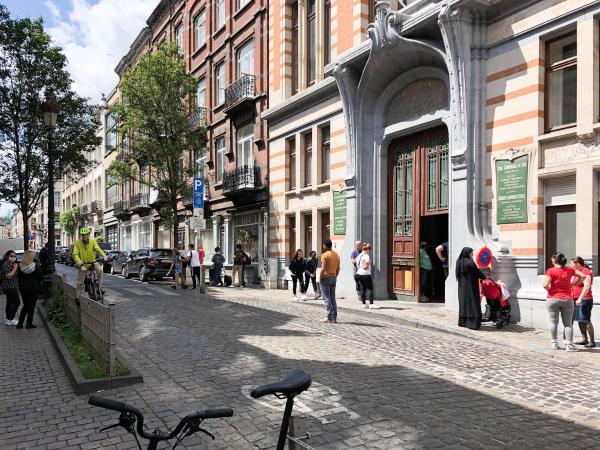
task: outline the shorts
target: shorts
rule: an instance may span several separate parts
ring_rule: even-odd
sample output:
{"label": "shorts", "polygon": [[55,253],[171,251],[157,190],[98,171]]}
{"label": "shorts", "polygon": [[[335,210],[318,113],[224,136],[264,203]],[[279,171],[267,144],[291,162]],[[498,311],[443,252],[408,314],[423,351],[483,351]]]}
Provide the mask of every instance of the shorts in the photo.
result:
{"label": "shorts", "polygon": [[591,322],[591,313],[593,305],[593,299],[583,299],[581,305],[575,304],[575,307],[573,319],[574,321],[583,322]]}

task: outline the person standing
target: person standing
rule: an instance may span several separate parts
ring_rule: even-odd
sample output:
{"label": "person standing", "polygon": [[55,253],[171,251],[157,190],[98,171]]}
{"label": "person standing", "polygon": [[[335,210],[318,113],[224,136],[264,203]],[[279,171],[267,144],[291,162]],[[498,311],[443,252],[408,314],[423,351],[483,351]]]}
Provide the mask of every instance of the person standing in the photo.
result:
{"label": "person standing", "polygon": [[1,287],[6,296],[6,300],[5,315],[6,313],[5,325],[10,326],[17,325],[18,321],[15,317],[20,305],[20,299],[18,289],[18,283],[17,274],[18,266],[16,262],[16,254],[14,250],[10,250],[5,253],[3,258],[0,262],[0,271]]}
{"label": "person standing", "polygon": [[432,263],[428,253],[427,252],[427,242],[421,242],[420,247],[420,254],[419,258],[420,270],[420,296],[419,300],[425,302],[429,301],[429,299],[426,295],[426,289],[428,285],[429,279],[432,269]]}
{"label": "person standing", "polygon": [[459,317],[458,322],[458,326],[476,330],[480,328],[482,317],[479,280],[487,279],[485,274],[478,268],[473,260],[473,249],[469,247],[464,247],[461,252],[457,260],[455,272],[458,283]]}
{"label": "person standing", "polygon": [[196,251],[194,244],[189,244],[188,248],[189,248],[188,254],[186,255],[190,268],[193,285],[192,289],[195,290],[197,287],[196,282],[196,278],[198,281],[198,287],[200,284],[200,272],[203,259],[200,256],[200,251]]}
{"label": "person standing", "polygon": [[[370,254],[371,248],[370,244],[366,243],[362,245],[362,252],[357,258],[357,268],[356,277],[359,283],[361,291],[361,301],[364,308],[379,309],[379,306],[373,304],[373,298],[372,264]],[[369,305],[366,304],[366,300],[369,300]]]}
{"label": "person standing", "polygon": [[[232,285],[229,287],[246,287],[245,276],[245,268],[246,264],[250,262],[248,255],[243,251],[241,244],[236,244],[233,260],[232,281]],[[235,283],[236,277],[237,273],[238,284]]]}
{"label": "person standing", "polygon": [[576,301],[581,301],[587,294],[590,288],[590,278],[574,268],[566,266],[567,260],[564,254],[557,252],[551,256],[552,267],[548,269],[544,277],[543,286],[547,293],[547,299],[546,304],[549,315],[549,326],[551,338],[551,348],[558,351],[557,333],[559,317],[561,317],[564,328],[564,334],[567,351],[578,351],[578,349],[573,343],[573,327],[572,329],[574,306],[571,279],[576,276],[583,280],[584,285]]}
{"label": "person standing", "polygon": [[588,348],[596,348],[593,323],[591,321],[591,314],[593,305],[592,284],[592,272],[581,257],[578,256],[572,259],[572,264],[574,269],[579,271],[585,275],[590,287],[588,293],[579,300],[578,300],[581,295],[585,282],[578,277],[573,277],[571,281],[573,285],[572,297],[573,297],[575,304],[574,320],[578,321],[578,323],[582,337],[582,341],[574,343],[577,345],[583,345]]}
{"label": "person standing", "polygon": [[304,279],[304,275],[306,268],[305,260],[303,256],[303,252],[302,249],[297,249],[290,263],[289,267],[293,284],[293,300],[298,300],[297,293],[297,283],[299,282],[300,286],[301,300],[306,300]]}
{"label": "person standing", "polygon": [[183,259],[178,249],[172,249],[173,260],[168,272],[169,275],[172,271],[174,274],[173,279],[173,283],[172,288],[175,289],[177,288],[178,281],[183,289],[188,289],[182,274],[183,272]]}
{"label": "person standing", "polygon": [[355,283],[355,289],[359,300],[361,300],[361,286],[359,281],[357,277],[357,272],[358,268],[357,261],[358,256],[361,254],[363,245],[362,241],[358,240],[355,243],[355,248],[351,254],[351,261],[353,269],[353,275]]}
{"label": "person standing", "polygon": [[41,265],[36,264],[34,260],[35,256],[35,252],[30,250],[25,252],[21,261],[18,265],[17,277],[18,281],[18,288],[23,300],[23,304],[16,328],[21,330],[26,319],[26,329],[36,328],[33,322],[35,307],[38,298],[43,291],[43,273]]}
{"label": "person standing", "polygon": [[315,251],[311,251],[308,257],[305,262],[305,293],[307,293],[309,285],[311,282],[315,295],[314,299],[318,299],[320,296],[316,280],[316,274],[319,262]]}
{"label": "person standing", "polygon": [[340,269],[340,258],[338,254],[332,250],[332,241],[328,239],[323,242],[323,253],[321,256],[321,264],[320,283],[321,293],[324,299],[328,318],[322,321],[326,323],[337,323],[337,306],[335,292],[337,279]]}
{"label": "person standing", "polygon": [[446,242],[442,244],[437,246],[435,250],[438,257],[442,263],[446,279],[447,278],[449,274],[448,255],[449,253],[448,242]]}
{"label": "person standing", "polygon": [[213,267],[210,272],[212,284],[214,286],[224,286],[221,279],[221,275],[225,261],[225,257],[221,253],[220,247],[216,247],[215,252],[212,258]]}
{"label": "person standing", "polygon": [[39,253],[39,260],[41,264],[41,268],[43,272],[43,273],[47,273],[47,269],[49,258],[48,243],[46,243]]}

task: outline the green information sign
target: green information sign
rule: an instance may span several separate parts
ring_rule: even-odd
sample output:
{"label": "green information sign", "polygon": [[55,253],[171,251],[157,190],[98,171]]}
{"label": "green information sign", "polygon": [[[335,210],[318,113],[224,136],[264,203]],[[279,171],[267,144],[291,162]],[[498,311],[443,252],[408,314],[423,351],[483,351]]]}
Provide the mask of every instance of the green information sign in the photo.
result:
{"label": "green information sign", "polygon": [[500,160],[496,161],[497,212],[497,224],[528,223],[527,210],[527,193],[528,171],[528,156],[526,155],[512,160]]}
{"label": "green information sign", "polygon": [[347,220],[346,216],[347,212],[347,202],[346,191],[340,192],[333,192],[333,235],[346,235],[346,226]]}

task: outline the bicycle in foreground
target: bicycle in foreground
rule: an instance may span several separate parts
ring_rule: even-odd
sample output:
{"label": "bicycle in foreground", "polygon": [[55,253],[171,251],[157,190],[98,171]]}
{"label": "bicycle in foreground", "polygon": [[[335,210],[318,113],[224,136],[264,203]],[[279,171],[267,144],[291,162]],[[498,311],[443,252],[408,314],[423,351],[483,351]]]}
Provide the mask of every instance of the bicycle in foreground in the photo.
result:
{"label": "bicycle in foreground", "polygon": [[99,285],[99,281],[96,272],[94,268],[94,264],[102,262],[103,258],[99,258],[94,261],[84,261],[83,264],[86,270],[84,281],[84,291],[88,294],[89,298],[95,301],[102,302],[103,300],[103,293]]}
{"label": "bicycle in foreground", "polygon": [[[94,395],[90,395],[88,402],[92,405],[115,411],[120,413],[118,424],[111,425],[100,430],[105,431],[112,428],[121,427],[134,436],[139,449],[142,449],[138,436],[148,441],[147,450],[157,450],[159,443],[175,439],[175,444],[170,448],[175,449],[186,438],[200,432],[209,436],[214,440],[215,436],[201,426],[204,420],[230,417],[234,415],[233,410],[228,408],[199,411],[188,415],[181,419],[173,430],[166,432],[156,429],[150,433],[144,429],[144,417],[142,412],[130,405]],[[251,396],[256,399],[269,395],[273,395],[281,399],[287,399],[281,425],[276,450],[284,450],[286,440],[310,450],[312,448],[293,436],[288,436],[288,430],[294,404],[294,398],[309,388],[312,382],[311,376],[303,371],[296,369],[281,381],[257,387],[251,391]]]}

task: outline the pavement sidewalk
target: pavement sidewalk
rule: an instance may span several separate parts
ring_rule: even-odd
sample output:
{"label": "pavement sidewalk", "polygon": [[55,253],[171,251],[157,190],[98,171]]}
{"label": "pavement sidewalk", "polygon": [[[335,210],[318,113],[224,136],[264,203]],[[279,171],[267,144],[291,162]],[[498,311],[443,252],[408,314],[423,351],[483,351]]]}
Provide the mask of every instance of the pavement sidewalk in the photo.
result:
{"label": "pavement sidewalk", "polygon": [[[343,298],[337,300],[341,324],[343,320],[343,312],[349,312],[363,314],[375,319],[413,327],[443,332],[520,349],[539,353],[571,363],[590,365],[600,368],[600,346],[593,349],[586,349],[581,346],[581,351],[574,353],[567,352],[563,350],[556,351],[550,350],[550,338],[547,330],[526,327],[516,324],[511,324],[498,331],[493,323],[483,323],[480,330],[474,330],[458,327],[457,322],[457,312],[447,309],[444,304],[432,303],[419,303],[394,300],[379,300],[374,302],[381,309],[364,309],[362,304],[356,299]],[[323,301],[309,298],[304,303],[323,308]],[[559,329],[559,336],[562,332],[562,325]],[[579,331],[574,326],[577,337]],[[559,345],[564,346],[559,337]]]}

